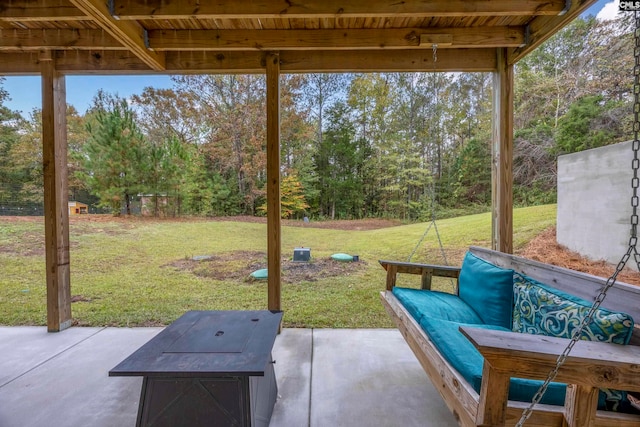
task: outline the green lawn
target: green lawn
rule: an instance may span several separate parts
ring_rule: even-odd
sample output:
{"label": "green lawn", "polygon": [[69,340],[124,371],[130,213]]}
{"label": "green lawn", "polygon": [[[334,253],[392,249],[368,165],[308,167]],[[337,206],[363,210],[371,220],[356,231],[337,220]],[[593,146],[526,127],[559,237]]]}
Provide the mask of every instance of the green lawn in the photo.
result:
{"label": "green lawn", "polygon": [[[225,272],[248,267],[235,259],[240,252],[262,252],[266,263],[266,224],[214,221],[134,221],[73,221],[70,228],[71,256],[71,292],[79,301],[71,303],[73,316],[78,325],[93,326],[104,325],[135,326],[168,324],[189,309],[266,309],[266,281],[252,282],[245,277],[225,279]],[[311,247],[312,262],[327,260],[332,253],[343,252],[359,255],[362,262],[343,266],[346,270],[338,276],[321,278],[319,273],[315,280],[282,284],[282,302],[286,327],[344,327],[359,328],[392,326],[379,300],[378,292],[384,288],[385,272],[377,263],[378,259],[406,260],[426,230],[428,222],[367,231],[348,231],[301,227],[282,227],[282,258],[291,256],[295,246]],[[0,325],[46,325],[46,297],[42,221],[24,221],[0,217]],[[468,245],[489,246],[491,231],[490,214],[481,214],[439,221],[438,226],[450,265],[459,265]],[[556,206],[550,205],[514,210],[514,244],[519,248],[544,229],[555,224]],[[197,273],[198,269],[179,268],[196,255],[219,256],[229,260],[217,278]],[[433,228],[411,261],[443,264]],[[444,288],[452,286],[448,281],[436,284]]]}

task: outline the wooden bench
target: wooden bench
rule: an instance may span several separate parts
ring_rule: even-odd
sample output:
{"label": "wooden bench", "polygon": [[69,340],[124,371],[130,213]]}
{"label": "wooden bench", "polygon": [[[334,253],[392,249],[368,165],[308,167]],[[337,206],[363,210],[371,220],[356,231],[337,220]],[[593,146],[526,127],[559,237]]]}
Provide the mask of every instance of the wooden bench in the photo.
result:
{"label": "wooden bench", "polygon": [[[430,338],[392,292],[400,273],[421,275],[422,289],[430,289],[431,278],[435,276],[449,277],[458,280],[459,268],[388,261],[379,261],[387,271],[386,290],[380,294],[383,304],[449,408],[462,426],[477,426],[481,425],[510,426],[517,423],[528,403],[507,400],[509,381],[512,377],[544,380],[569,341],[561,338],[464,327],[460,329],[485,358],[480,394],[454,369],[438,350]],[[640,330],[637,323],[629,346],[593,342],[579,341],[556,379],[568,385],[564,407],[538,404],[525,426],[611,426],[628,427],[640,425],[640,416],[596,410],[598,388],[609,388],[640,392]],[[470,247],[471,253],[497,266],[508,268],[588,301],[593,301],[607,281],[602,278],[478,247]],[[624,283],[617,283],[608,293],[602,307],[627,313],[637,322],[640,318],[640,288]]]}

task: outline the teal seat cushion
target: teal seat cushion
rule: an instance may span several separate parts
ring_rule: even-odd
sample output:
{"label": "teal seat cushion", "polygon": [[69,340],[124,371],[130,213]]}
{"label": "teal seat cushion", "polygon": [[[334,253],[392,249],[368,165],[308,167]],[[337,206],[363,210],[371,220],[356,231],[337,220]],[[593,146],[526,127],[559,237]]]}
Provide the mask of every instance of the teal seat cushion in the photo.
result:
{"label": "teal seat cushion", "polygon": [[[566,338],[571,338],[574,332],[578,328],[592,306],[591,302],[560,291],[526,276],[516,273],[514,277],[514,309],[512,330],[517,332]],[[611,311],[600,307],[594,314],[592,320],[583,331],[580,338],[584,340],[615,343],[623,345],[628,344],[633,332],[634,321],[628,314]]]}
{"label": "teal seat cushion", "polygon": [[[469,326],[487,329],[510,331],[502,326],[467,324],[432,318],[425,316],[421,320],[420,325],[446,360],[454,367],[479,394],[481,387],[483,365],[484,361],[482,356],[471,343],[459,330],[459,326]],[[531,401],[543,381],[512,378],[510,384],[509,399],[527,402]],[[540,403],[560,405],[564,404],[566,385],[559,383],[551,383]]]}
{"label": "teal seat cushion", "polygon": [[484,323],[511,329],[512,325],[513,293],[513,270],[500,268],[468,252],[463,261],[459,278],[459,296],[465,302],[477,313]]}
{"label": "teal seat cushion", "polygon": [[417,322],[420,322],[425,315],[434,318],[472,324],[482,324],[483,322],[476,312],[467,304],[457,296],[442,292],[410,288],[394,287],[392,292],[400,302]]}

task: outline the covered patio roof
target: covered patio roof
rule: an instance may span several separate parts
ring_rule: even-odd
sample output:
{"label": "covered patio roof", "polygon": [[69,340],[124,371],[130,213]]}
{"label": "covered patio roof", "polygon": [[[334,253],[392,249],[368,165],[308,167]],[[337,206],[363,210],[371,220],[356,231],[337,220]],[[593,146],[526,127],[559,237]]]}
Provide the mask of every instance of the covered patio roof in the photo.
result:
{"label": "covered patio roof", "polygon": [[0,74],[39,74],[41,51],[52,51],[58,71],[72,74],[97,73],[265,73],[265,52],[279,51],[281,72],[411,71],[434,70],[430,48],[437,43],[439,51],[436,70],[496,71],[496,49],[506,49],[507,64],[513,64],[569,22],[595,1],[570,0],[447,0],[394,2],[386,0],[303,0],[296,2],[284,0],[242,1],[228,0],[5,0],[0,7]]}
{"label": "covered patio roof", "polygon": [[595,0],[421,0],[414,1],[362,0],[263,0],[249,1],[227,0],[3,0],[0,6],[0,75],[40,74],[42,78],[42,107],[48,330],[57,332],[71,325],[69,240],[68,236],[66,110],[65,74],[132,74],[261,73],[267,76],[267,168],[269,309],[280,310],[280,168],[279,77],[280,73],[436,71],[493,72],[493,138],[492,142],[493,210],[492,248],[506,252],[512,250],[513,65],[593,4]]}

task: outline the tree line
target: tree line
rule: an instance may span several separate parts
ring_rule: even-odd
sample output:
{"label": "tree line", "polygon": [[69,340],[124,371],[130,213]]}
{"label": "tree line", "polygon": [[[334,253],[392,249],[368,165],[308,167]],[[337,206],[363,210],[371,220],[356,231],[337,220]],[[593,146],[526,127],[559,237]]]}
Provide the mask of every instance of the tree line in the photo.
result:
{"label": "tree line", "polygon": [[[372,73],[368,74],[297,74],[281,76],[281,163],[283,216],[341,219],[371,217],[389,217],[413,220],[429,219],[435,211],[439,217],[488,209],[491,197],[491,121],[492,77],[490,73]],[[257,75],[172,76],[172,89],[147,88],[128,100],[100,90],[88,111],[81,115],[71,104],[67,110],[70,198],[107,209],[115,214],[129,213],[142,196],[151,203],[147,207],[154,215],[264,215],[266,211],[266,126],[265,77]],[[578,19],[515,65],[514,152],[514,201],[519,205],[555,202],[556,156],[622,141],[632,138],[633,28],[630,18],[601,22],[592,17]],[[27,118],[5,106],[8,95],[0,83],[0,214],[12,208],[42,203],[41,113],[35,109]]]}

